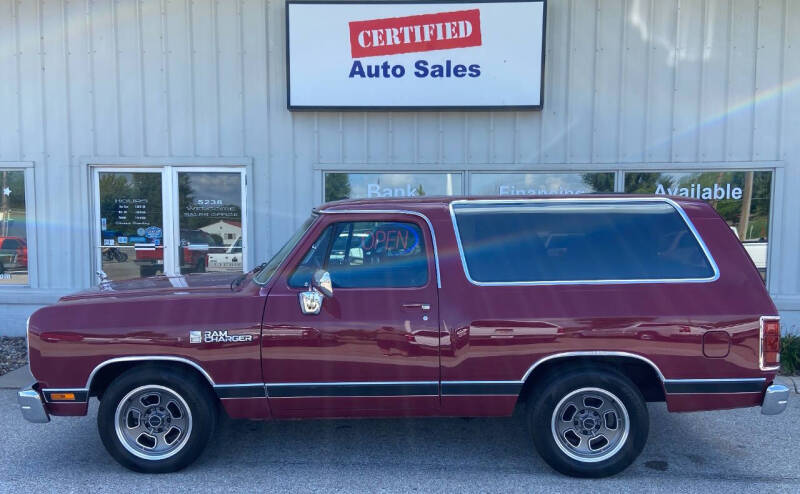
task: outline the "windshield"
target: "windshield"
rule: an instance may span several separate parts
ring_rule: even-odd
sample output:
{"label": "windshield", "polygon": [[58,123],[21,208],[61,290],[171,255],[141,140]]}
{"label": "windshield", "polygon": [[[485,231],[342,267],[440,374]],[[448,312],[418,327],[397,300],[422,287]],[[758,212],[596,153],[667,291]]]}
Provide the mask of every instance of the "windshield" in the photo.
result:
{"label": "windshield", "polygon": [[318,214],[312,214],[290,238],[283,246],[264,266],[257,274],[254,279],[255,282],[263,285],[268,282],[280,265],[294,248],[305,233],[317,218]]}

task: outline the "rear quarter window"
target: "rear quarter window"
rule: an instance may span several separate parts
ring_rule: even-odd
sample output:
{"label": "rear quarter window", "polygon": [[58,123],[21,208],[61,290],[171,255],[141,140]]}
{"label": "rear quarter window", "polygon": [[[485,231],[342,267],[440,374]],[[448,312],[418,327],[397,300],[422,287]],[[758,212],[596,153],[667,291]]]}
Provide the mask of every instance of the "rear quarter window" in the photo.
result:
{"label": "rear quarter window", "polygon": [[491,204],[481,203],[453,203],[453,216],[460,242],[460,252],[470,279],[480,283],[513,283],[624,282],[669,280],[684,281],[712,280],[716,273],[711,261],[684,217],[672,204],[664,201],[610,202],[542,202]]}

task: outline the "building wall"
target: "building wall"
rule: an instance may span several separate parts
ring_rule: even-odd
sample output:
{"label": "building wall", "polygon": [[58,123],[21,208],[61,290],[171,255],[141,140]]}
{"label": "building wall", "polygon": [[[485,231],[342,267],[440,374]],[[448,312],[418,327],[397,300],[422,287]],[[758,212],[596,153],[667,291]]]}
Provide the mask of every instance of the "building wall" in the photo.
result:
{"label": "building wall", "polygon": [[770,256],[770,290],[788,326],[800,327],[800,194],[800,48],[800,2],[789,0],[548,0],[544,108],[541,112],[289,113],[286,109],[284,2],[263,0],[0,0],[0,161],[34,163],[36,219],[33,287],[0,289],[0,334],[23,334],[25,318],[34,308],[92,283],[90,205],[91,184],[87,164],[180,160],[205,164],[250,159],[254,259],[263,259],[276,250],[314,205],[321,202],[321,170],[423,170],[698,169],[711,166],[776,168]]}

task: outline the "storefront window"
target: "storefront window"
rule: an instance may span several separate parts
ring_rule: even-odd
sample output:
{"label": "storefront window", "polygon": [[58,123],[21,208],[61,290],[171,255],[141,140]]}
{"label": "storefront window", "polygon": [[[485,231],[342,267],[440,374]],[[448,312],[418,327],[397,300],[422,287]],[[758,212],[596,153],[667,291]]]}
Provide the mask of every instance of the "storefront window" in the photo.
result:
{"label": "storefront window", "polygon": [[97,181],[99,204],[98,214],[99,266],[109,280],[120,280],[164,274],[171,275],[207,272],[242,272],[245,267],[246,243],[243,212],[244,206],[243,173],[242,169],[226,169],[182,168],[165,166],[161,168],[129,170],[97,170]]}
{"label": "storefront window", "polygon": [[462,193],[462,175],[458,173],[348,173],[330,172],[325,174],[325,202],[347,199],[391,197],[407,197],[439,195],[457,195]]}
{"label": "storefront window", "polygon": [[25,184],[25,170],[0,170],[0,285],[25,285],[29,284],[28,269],[28,253],[26,219]]}
{"label": "storefront window", "polygon": [[242,272],[243,266],[242,231],[242,175],[238,172],[178,172],[178,182],[180,209],[180,254],[179,265],[181,273],[212,271],[223,271]]}
{"label": "storefront window", "polygon": [[738,237],[751,257],[762,276],[766,281],[767,267],[767,253],[771,197],[772,171],[708,171],[685,173],[667,172],[625,173],[625,193],[634,193],[682,196],[702,199],[708,202],[725,220]]}
{"label": "storefront window", "polygon": [[112,280],[121,280],[153,275],[164,272],[164,247],[162,203],[162,174],[158,172],[99,172],[100,248],[101,270]]}
{"label": "storefront window", "polygon": [[609,193],[614,192],[615,173],[611,172],[602,172],[600,173],[474,173],[470,175],[470,193],[474,195],[568,195],[590,193]]}

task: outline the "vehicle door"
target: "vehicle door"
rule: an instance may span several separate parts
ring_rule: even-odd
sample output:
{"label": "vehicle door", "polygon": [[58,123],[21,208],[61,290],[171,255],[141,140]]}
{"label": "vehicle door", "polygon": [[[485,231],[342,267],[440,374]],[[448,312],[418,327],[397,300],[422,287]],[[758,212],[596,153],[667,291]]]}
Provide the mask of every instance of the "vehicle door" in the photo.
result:
{"label": "vehicle door", "polygon": [[[433,412],[439,407],[439,332],[437,278],[435,248],[427,222],[412,214],[324,214],[305,243],[299,247],[269,293],[264,318],[262,342],[262,369],[272,412],[276,416],[330,416],[420,414]],[[318,314],[303,314],[300,293],[308,291],[313,276],[317,271],[330,273],[333,295],[323,299]]]}

